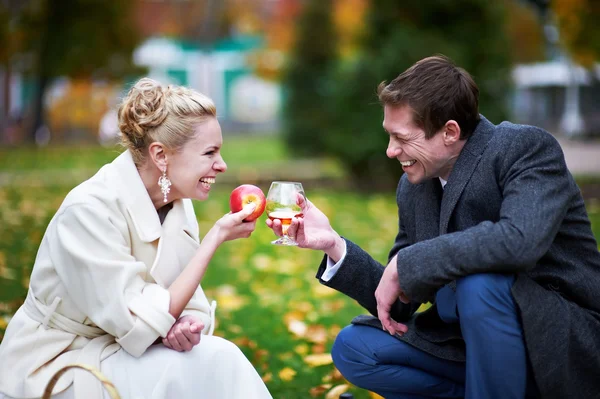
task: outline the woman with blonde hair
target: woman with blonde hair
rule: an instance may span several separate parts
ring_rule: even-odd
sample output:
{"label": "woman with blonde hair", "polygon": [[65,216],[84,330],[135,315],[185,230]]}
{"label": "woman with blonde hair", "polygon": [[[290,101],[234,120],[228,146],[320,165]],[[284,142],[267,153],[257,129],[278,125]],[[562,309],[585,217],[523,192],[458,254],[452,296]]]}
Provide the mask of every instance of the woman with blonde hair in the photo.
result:
{"label": "woman with blonde hair", "polygon": [[[82,363],[96,367],[112,381],[123,398],[271,398],[262,380],[245,356],[234,344],[213,335],[215,303],[210,304],[199,284],[216,249],[225,241],[249,237],[255,228],[255,222],[241,222],[253,211],[252,207],[221,217],[200,241],[198,225],[190,199],[206,200],[217,175],[227,169],[221,154],[222,136],[213,102],[202,94],[180,86],[165,87],[145,77],[133,86],[119,108],[119,127],[126,151],[70,192],[51,221],[43,238],[32,273],[27,298],[10,322],[0,348],[0,398],[40,398],[51,376],[67,364]],[[82,371],[70,371],[59,380],[54,392],[56,398],[99,399],[103,397],[102,385],[90,375]]]}

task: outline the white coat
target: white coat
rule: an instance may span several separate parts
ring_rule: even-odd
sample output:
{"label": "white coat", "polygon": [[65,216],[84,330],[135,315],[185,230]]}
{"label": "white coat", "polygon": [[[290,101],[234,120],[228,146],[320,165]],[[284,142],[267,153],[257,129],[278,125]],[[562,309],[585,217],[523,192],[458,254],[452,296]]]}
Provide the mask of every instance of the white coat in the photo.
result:
{"label": "white coat", "polygon": [[[51,376],[64,365],[76,362],[89,364],[99,369],[101,362],[122,348],[133,357],[140,357],[160,337],[165,337],[175,320],[169,313],[170,296],[167,288],[187,264],[199,246],[199,231],[191,200],[175,200],[162,225],[130,154],[126,151],[92,177],[75,188],[69,193],[47,228],[37,255],[26,301],[10,321],[0,348],[0,393],[16,398],[39,398]],[[101,398],[102,386],[87,373],[68,373],[60,379],[54,392],[64,391],[74,382],[75,398]],[[214,309],[199,286],[182,315],[193,314],[205,323],[203,334],[211,334],[214,326]]]}

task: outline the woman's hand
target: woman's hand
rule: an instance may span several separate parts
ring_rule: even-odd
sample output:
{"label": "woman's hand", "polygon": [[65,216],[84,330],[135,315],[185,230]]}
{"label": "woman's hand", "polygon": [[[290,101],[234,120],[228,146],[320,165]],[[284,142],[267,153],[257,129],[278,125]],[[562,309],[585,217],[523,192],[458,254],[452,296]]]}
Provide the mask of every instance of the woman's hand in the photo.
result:
{"label": "woman's hand", "polygon": [[180,317],[171,328],[166,337],[162,341],[165,346],[178,352],[187,351],[191,351],[193,347],[200,342],[201,332],[204,328],[204,324],[197,318],[187,314],[186,316]]}
{"label": "woman's hand", "polygon": [[232,213],[230,212],[217,221],[209,233],[215,234],[219,243],[220,243],[241,238],[248,238],[255,229],[256,225],[256,220],[249,222],[242,221],[251,214],[257,206],[254,203],[246,206],[240,211],[236,213]]}

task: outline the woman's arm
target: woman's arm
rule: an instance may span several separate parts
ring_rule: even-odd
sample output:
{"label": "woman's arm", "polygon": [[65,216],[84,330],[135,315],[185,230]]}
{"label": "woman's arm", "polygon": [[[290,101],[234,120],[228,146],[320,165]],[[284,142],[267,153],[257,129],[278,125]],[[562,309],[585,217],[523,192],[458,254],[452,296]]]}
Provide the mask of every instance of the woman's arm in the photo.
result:
{"label": "woman's arm", "polygon": [[171,299],[169,309],[169,313],[177,320],[194,294],[207,269],[209,263],[217,249],[223,242],[236,239],[249,237],[254,230],[256,222],[243,222],[244,219],[251,214],[254,209],[254,204],[235,214],[228,214],[224,216],[211,228],[202,241],[196,253],[185,268],[168,289]]}

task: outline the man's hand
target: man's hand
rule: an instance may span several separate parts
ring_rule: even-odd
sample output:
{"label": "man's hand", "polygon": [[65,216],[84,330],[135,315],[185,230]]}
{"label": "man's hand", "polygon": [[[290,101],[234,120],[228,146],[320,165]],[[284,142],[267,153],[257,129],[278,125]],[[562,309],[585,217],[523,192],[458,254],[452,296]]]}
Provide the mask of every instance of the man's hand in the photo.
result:
{"label": "man's hand", "polygon": [[[296,203],[302,208],[303,217],[294,217],[287,231],[287,235],[298,243],[299,247],[326,251],[331,257],[335,248],[343,251],[344,243],[342,238],[332,228],[326,215],[322,212],[309,200],[305,200],[303,196],[299,195]],[[268,227],[272,229],[276,235],[282,236],[282,226],[279,220],[272,221],[268,218],[266,222]]]}
{"label": "man's hand", "polygon": [[186,316],[180,317],[171,328],[166,337],[162,341],[165,346],[169,348],[180,352],[185,351],[191,351],[193,347],[200,342],[201,332],[204,328],[204,323],[195,317],[187,314]]}
{"label": "man's hand", "polygon": [[392,319],[390,313],[392,305],[399,299],[404,303],[410,302],[400,287],[397,266],[397,255],[395,255],[386,267],[375,293],[375,297],[377,302],[377,307],[378,317],[382,324],[383,328],[393,335],[398,334],[402,335],[408,331],[407,326]]}

